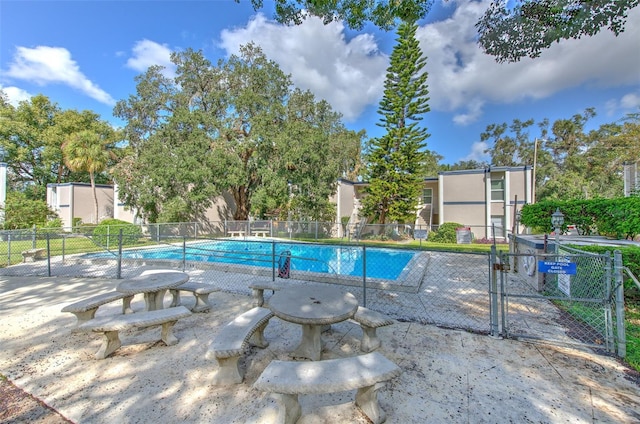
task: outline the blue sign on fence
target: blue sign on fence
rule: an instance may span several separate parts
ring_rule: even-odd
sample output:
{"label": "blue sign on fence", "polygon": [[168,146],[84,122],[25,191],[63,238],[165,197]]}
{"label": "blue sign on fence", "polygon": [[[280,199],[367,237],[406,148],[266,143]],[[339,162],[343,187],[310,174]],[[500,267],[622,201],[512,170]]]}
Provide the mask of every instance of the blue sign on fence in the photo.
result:
{"label": "blue sign on fence", "polygon": [[577,271],[576,263],[565,261],[538,261],[538,271],[543,273],[558,274],[569,274],[574,275]]}

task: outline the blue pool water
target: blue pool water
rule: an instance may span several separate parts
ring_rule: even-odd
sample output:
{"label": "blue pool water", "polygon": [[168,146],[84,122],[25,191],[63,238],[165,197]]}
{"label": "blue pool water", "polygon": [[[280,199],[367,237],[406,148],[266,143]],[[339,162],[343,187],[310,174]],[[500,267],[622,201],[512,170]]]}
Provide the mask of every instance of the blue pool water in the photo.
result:
{"label": "blue pool water", "polygon": [[[272,268],[274,261],[277,268],[280,258],[285,256],[284,252],[291,252],[291,272],[302,271],[337,274],[348,276],[363,276],[363,248],[359,246],[339,246],[292,243],[245,241],[230,241],[211,241],[187,244],[185,251],[182,246],[167,246],[153,248],[122,250],[123,259],[149,259],[182,260],[192,261],[226,263],[260,267]],[[375,278],[397,280],[409,262],[417,253],[412,251],[366,247],[366,273],[368,278]],[[87,257],[113,257],[110,253],[88,254]]]}

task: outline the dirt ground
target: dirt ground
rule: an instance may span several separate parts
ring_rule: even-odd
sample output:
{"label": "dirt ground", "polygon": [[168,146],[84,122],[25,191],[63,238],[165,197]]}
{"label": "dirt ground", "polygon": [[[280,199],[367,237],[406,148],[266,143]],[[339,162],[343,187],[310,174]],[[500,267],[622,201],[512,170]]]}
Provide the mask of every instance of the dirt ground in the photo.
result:
{"label": "dirt ground", "polygon": [[[266,349],[251,348],[241,364],[245,374],[244,383],[231,387],[214,385],[211,380],[218,364],[205,358],[207,347],[224,323],[251,307],[252,299],[247,295],[219,292],[211,298],[212,310],[205,314],[195,314],[177,322],[174,331],[180,342],[172,347],[157,341],[158,329],[138,329],[122,332],[123,346],[107,359],[97,361],[94,356],[101,342],[97,335],[72,332],[76,317],[60,311],[64,306],[80,298],[113,289],[114,281],[0,277],[0,372],[10,380],[0,378],[0,423],[158,423],[266,424],[283,415],[270,395],[254,388],[253,383],[272,360],[288,360],[300,337],[300,327],[272,318],[264,333],[270,344]],[[402,374],[386,384],[378,396],[389,424],[438,424],[443,422],[477,424],[512,422],[563,423],[603,423],[640,422],[640,391],[637,378],[615,358],[590,352],[492,337],[412,322],[399,321],[378,331],[383,343],[379,351],[402,369]],[[369,421],[354,405],[354,393],[341,393],[301,396],[303,415],[298,424],[364,424]],[[359,355],[361,329],[353,323],[341,321],[324,334],[323,359]],[[96,316],[121,314],[121,304],[102,305]],[[143,299],[135,299],[132,306],[136,311],[144,307]],[[193,297],[184,296],[183,302],[194,302]]]}
{"label": "dirt ground", "polygon": [[0,422],[8,424],[19,423],[57,424],[72,423],[56,411],[18,387],[5,378],[0,378]]}

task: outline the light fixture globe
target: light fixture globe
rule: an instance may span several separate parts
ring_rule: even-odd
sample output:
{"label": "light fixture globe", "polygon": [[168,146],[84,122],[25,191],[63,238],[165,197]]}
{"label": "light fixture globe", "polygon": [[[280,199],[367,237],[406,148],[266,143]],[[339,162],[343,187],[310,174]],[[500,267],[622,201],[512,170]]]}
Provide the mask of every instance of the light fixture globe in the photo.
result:
{"label": "light fixture globe", "polygon": [[551,219],[552,224],[555,229],[560,229],[564,223],[564,216],[562,212],[561,212],[558,207],[555,212],[552,214]]}

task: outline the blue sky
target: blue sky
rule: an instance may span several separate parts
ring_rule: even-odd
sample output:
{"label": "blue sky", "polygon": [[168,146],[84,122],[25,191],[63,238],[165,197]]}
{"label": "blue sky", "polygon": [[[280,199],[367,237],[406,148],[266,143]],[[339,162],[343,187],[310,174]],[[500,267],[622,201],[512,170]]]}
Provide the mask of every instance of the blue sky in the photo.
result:
{"label": "blue sky", "polygon": [[[370,137],[380,136],[377,109],[382,93],[385,74],[396,33],[380,31],[370,25],[359,31],[348,30],[340,22],[324,26],[318,19],[309,19],[297,27],[287,27],[273,22],[272,2],[265,0],[265,9],[255,13],[248,0],[168,1],[58,1],[0,0],[0,85],[14,104],[40,92],[65,109],[92,110],[117,126],[123,125],[111,115],[115,102],[135,93],[135,77],[154,64],[165,65],[167,76],[174,72],[169,60],[169,52],[189,48],[201,50],[212,63],[239,51],[239,46],[253,41],[292,78],[295,85],[325,99],[341,114],[347,127],[356,130],[365,129]],[[436,2],[432,11],[420,24],[417,36],[426,57],[431,109],[422,122],[432,136],[427,140],[428,148],[444,156],[443,163],[487,159],[479,136],[489,124],[529,119],[554,121],[582,113],[586,107],[594,107],[598,115],[590,122],[588,130],[622,118],[640,107],[640,7],[631,10],[625,33],[618,37],[606,31],[594,37],[557,43],[536,60],[526,59],[514,64],[499,64],[483,53],[474,41],[474,24],[487,6],[487,1],[451,0],[445,3]],[[531,129],[530,138],[538,136],[537,129]]]}

